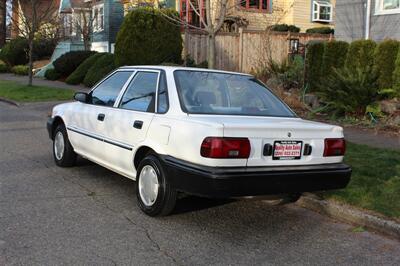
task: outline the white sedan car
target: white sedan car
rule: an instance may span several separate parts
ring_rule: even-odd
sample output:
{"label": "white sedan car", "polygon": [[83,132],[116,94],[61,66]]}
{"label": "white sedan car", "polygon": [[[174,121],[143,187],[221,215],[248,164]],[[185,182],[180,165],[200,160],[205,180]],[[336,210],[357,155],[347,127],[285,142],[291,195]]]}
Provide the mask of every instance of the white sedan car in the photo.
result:
{"label": "white sedan car", "polygon": [[342,163],[345,149],[342,127],[303,120],[292,111],[264,85],[251,75],[203,69],[157,66],[120,67],[100,82],[88,93],[76,93],[74,97],[76,101],[55,106],[47,124],[49,135],[53,142],[53,153],[56,164],[62,167],[73,166],[78,154],[117,173],[136,181],[137,198],[140,208],[147,214],[153,216],[169,214],[174,208],[178,192],[214,198],[242,197],[268,195],[289,195],[294,202],[304,192],[345,188],[351,178],[351,168]]}

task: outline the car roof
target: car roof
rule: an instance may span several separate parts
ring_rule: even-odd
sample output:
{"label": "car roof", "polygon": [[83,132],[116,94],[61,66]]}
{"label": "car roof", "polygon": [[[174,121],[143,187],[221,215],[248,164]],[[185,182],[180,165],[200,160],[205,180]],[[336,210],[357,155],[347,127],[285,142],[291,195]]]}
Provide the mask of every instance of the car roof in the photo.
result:
{"label": "car roof", "polygon": [[138,69],[136,68],[145,69],[152,69],[163,70],[171,72],[173,72],[177,70],[195,71],[210,72],[217,73],[230,74],[241,75],[252,76],[252,75],[244,73],[227,71],[218,70],[214,69],[197,68],[191,67],[175,66],[171,66],[151,65],[140,65],[136,66],[125,66],[118,68],[121,69]]}

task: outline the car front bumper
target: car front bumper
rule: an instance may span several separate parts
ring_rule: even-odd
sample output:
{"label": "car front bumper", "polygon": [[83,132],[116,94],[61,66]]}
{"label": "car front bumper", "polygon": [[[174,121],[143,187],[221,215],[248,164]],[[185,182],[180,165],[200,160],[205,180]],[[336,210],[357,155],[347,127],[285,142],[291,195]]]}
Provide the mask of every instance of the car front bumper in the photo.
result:
{"label": "car front bumper", "polygon": [[242,167],[210,167],[197,165],[168,156],[162,156],[162,162],[167,175],[168,179],[178,191],[180,191],[195,195],[217,198],[239,197],[284,194],[308,192],[338,189],[345,188],[349,182],[352,170],[348,165],[342,163],[304,166]]}
{"label": "car front bumper", "polygon": [[47,122],[46,125],[49,137],[49,138],[53,140],[53,128],[54,118],[50,117],[49,117]]}

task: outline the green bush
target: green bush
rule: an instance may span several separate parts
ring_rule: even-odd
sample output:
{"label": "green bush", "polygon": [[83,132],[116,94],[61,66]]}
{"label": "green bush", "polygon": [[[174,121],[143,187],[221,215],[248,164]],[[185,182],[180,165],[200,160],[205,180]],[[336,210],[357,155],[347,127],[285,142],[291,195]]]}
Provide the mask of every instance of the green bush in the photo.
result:
{"label": "green bush", "polygon": [[[181,58],[182,50],[182,40],[180,28],[168,20],[163,16],[179,17],[177,12],[169,9],[161,9],[163,10],[141,7],[129,12],[125,17],[116,39],[115,52],[116,63],[118,66],[125,65],[142,65],[146,64],[155,65],[165,62],[176,63],[180,64],[182,60]],[[162,16],[161,12],[165,13]]]}
{"label": "green bush", "polygon": [[29,71],[29,67],[24,65],[17,65],[11,68],[11,72],[17,75],[28,75]]}
{"label": "green bush", "polygon": [[322,76],[325,77],[329,76],[332,72],[333,67],[334,68],[341,68],[344,66],[348,50],[349,45],[347,42],[341,41],[331,41],[325,43],[325,47],[323,56],[322,71]]}
{"label": "green bush", "polygon": [[69,75],[65,82],[68,84],[75,85],[82,83],[86,75],[91,67],[95,64],[98,59],[104,55],[103,53],[96,53],[88,58],[79,65],[71,75]]}
{"label": "green bush", "polygon": [[0,52],[0,59],[10,66],[21,65],[28,63],[27,50],[28,52],[28,43],[26,39],[22,38],[17,38],[12,40],[4,45]]}
{"label": "green bush", "polygon": [[55,70],[63,76],[68,76],[84,61],[89,57],[95,53],[97,53],[93,51],[72,51],[66,53],[57,59],[53,62],[54,68]]}
{"label": "green bush", "polygon": [[340,69],[333,69],[332,75],[328,77],[323,91],[318,93],[324,102],[328,104],[328,110],[338,115],[354,114],[359,115],[364,115],[367,107],[374,102],[375,102],[378,96],[377,82],[378,78],[372,67],[352,69],[344,68]]}
{"label": "green bush", "polygon": [[115,63],[115,58],[113,54],[110,54],[106,53],[108,54],[103,54],[89,69],[83,81],[83,84],[88,87],[92,87],[93,86],[110,72],[116,68]]}
{"label": "green bush", "polygon": [[57,80],[61,78],[61,74],[57,72],[54,68],[50,68],[52,69],[47,69],[44,76],[45,76],[46,79],[51,80]]}
{"label": "green bush", "polygon": [[378,81],[379,89],[383,89],[392,88],[393,84],[393,73],[395,69],[395,64],[399,49],[399,42],[394,40],[386,40],[380,43],[379,43],[376,49],[375,54],[375,71],[377,71],[378,77]]}
{"label": "green bush", "polygon": [[33,44],[34,58],[36,59],[40,59],[47,58],[51,57],[55,48],[57,44],[57,39],[54,38],[52,39],[39,38],[41,39],[35,39]]}
{"label": "green bush", "polygon": [[395,91],[394,94],[399,96],[400,98],[400,48],[399,50],[396,61],[395,62],[395,69],[393,73],[393,90]]}
{"label": "green bush", "polygon": [[306,33],[310,33],[325,34],[334,34],[334,29],[329,27],[314,27],[316,28],[311,28],[306,30]]}
{"label": "green bush", "polygon": [[9,71],[9,67],[3,62],[0,62],[0,73],[5,73]]}
{"label": "green bush", "polygon": [[294,25],[280,24],[276,24],[270,27],[272,31],[281,32],[296,32],[296,33],[300,32],[300,28],[299,28]]}
{"label": "green bush", "polygon": [[307,44],[306,63],[305,61],[306,67],[306,81],[309,86],[309,89],[312,91],[318,90],[318,87],[320,83],[321,79],[322,72],[323,58],[325,46],[324,42],[318,41],[312,41]]}
{"label": "green bush", "polygon": [[346,59],[345,65],[349,70],[354,69],[369,69],[373,67],[374,61],[374,57],[376,45],[375,41],[369,40],[358,40],[351,43],[349,47],[348,52]]}

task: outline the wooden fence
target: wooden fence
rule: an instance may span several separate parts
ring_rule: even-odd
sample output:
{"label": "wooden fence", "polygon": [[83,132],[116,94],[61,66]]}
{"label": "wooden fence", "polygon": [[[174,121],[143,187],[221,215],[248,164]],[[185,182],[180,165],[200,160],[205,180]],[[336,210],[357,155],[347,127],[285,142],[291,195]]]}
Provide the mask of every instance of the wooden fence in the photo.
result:
{"label": "wooden fence", "polygon": [[[275,32],[267,34],[262,31],[241,31],[238,33],[221,33],[216,36],[216,68],[231,71],[246,72],[248,73],[256,69],[264,63],[270,58],[279,62],[288,58],[289,52],[289,46],[290,40],[298,40],[300,45],[300,49],[308,42],[312,40],[328,40],[333,37],[329,35],[297,33],[279,33]],[[198,63],[207,60],[207,34],[195,32],[190,32],[188,38],[188,54]]]}

